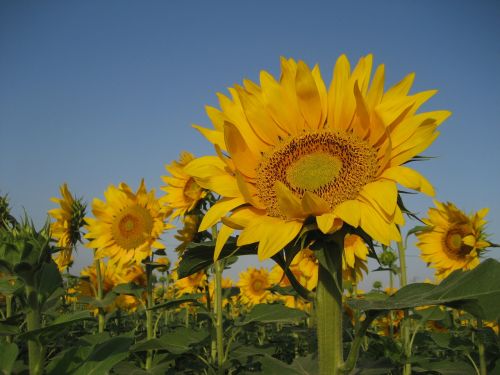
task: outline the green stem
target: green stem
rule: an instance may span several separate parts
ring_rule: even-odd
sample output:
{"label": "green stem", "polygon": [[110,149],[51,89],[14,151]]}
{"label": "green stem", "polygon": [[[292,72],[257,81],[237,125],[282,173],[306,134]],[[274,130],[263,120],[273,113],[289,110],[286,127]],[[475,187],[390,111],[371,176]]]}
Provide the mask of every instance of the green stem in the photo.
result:
{"label": "green stem", "polygon": [[380,313],[373,313],[368,315],[367,315],[365,320],[361,323],[359,328],[356,332],[353,342],[348,355],[347,359],[341,368],[344,373],[350,373],[354,368],[357,361],[358,356],[359,352],[359,348],[360,348],[364,337],[367,330],[373,321]]}
{"label": "green stem", "polygon": [[[36,337],[28,339],[29,375],[42,375],[44,366],[45,348]],[[26,320],[28,331],[36,330],[41,328],[41,313],[36,291],[32,285],[29,282],[26,286],[26,292],[28,301],[29,309],[26,315]]]}
{"label": "green stem", "polygon": [[[11,317],[12,315],[12,307],[13,295],[11,294],[7,294],[6,297],[6,317],[7,319]],[[7,343],[11,343],[13,338],[10,335],[6,337],[6,339]]]}
{"label": "green stem", "polygon": [[[153,325],[153,310],[150,310],[153,308],[154,304],[152,286],[152,268],[150,264],[146,264],[146,268],[147,298],[146,321],[147,325],[147,339],[150,340],[154,338]],[[150,370],[152,366],[153,356],[153,351],[148,349],[146,360],[146,370]]]}
{"label": "green stem", "polygon": [[[485,375],[487,374],[487,370],[485,352],[485,348],[484,343],[480,334],[478,334],[477,337],[477,341],[479,354],[480,370],[480,375]],[[479,330],[483,328],[483,323],[481,319],[477,319],[477,326]]]}
{"label": "green stem", "polygon": [[[403,369],[403,375],[411,375],[411,364],[408,359],[411,357],[412,348],[411,350],[410,336],[411,334],[409,324],[409,311],[404,309],[404,319],[401,325],[402,342],[404,350],[405,356],[405,361]],[[398,252],[399,254],[400,268],[399,272],[400,278],[400,287],[403,287],[407,285],[406,253],[406,246],[402,241],[397,243]]]}
{"label": "green stem", "polygon": [[330,249],[324,249],[318,250],[324,258],[331,263],[333,267],[329,270],[320,263],[317,289],[316,296],[316,309],[319,361],[320,368],[319,375],[337,375],[341,374],[341,367],[343,363],[342,319],[342,294],[341,290],[342,280],[342,266],[341,253],[331,254]]}
{"label": "green stem", "polygon": [[[103,299],[103,282],[101,270],[101,264],[100,259],[96,258],[95,261],[96,276],[97,286],[97,299],[100,303]],[[104,310],[102,306],[98,306],[98,332],[103,334],[105,326]]]}
{"label": "green stem", "polygon": [[214,295],[215,299],[214,304],[215,309],[216,325],[216,337],[217,359],[218,372],[222,374],[223,373],[224,351],[224,347],[223,318],[222,295],[222,273],[224,267],[221,260],[215,261],[215,291]]}

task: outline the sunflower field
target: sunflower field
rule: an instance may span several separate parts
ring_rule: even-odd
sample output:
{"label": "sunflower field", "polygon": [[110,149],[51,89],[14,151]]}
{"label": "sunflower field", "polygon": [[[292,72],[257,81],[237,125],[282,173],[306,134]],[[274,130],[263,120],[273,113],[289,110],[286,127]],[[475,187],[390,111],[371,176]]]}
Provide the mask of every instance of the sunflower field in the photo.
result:
{"label": "sunflower field", "polygon": [[[229,88],[229,94],[218,94],[220,108],[206,107],[212,127],[193,126],[213,145],[214,154],[198,157],[186,151],[168,165],[159,194],[140,180],[136,190],[124,182],[109,186],[101,198],[88,203],[72,194],[67,184],[62,184],[45,226],[37,229],[27,215],[19,218],[12,216],[7,195],[0,198],[0,374],[138,374],[373,374],[500,374],[500,263],[485,254],[496,246],[486,233],[488,208],[467,214],[444,197],[437,197],[424,218],[406,209],[404,201],[410,192],[435,196],[434,186],[411,166],[415,162],[433,163],[422,154],[440,134],[438,128],[451,114],[445,110],[422,112],[419,108],[437,93],[434,89],[410,94],[415,74],[409,74],[391,88],[384,88],[385,66],[373,67],[372,55],[363,56],[353,68],[344,54],[334,66],[332,82],[327,85],[318,66],[310,67],[302,61],[282,58],[280,78],[263,71],[258,84],[248,80]],[[409,238],[417,238],[422,260],[434,271],[435,279],[422,283],[407,283],[406,249]],[[255,262],[232,281],[224,273],[241,257],[251,255],[275,261],[271,270]],[[359,285],[369,272],[368,257],[389,275],[389,286],[375,282],[370,290],[360,290]],[[72,270],[75,249],[93,252],[93,261],[76,274]],[[178,241],[176,249],[165,249],[162,237],[170,235]]]}

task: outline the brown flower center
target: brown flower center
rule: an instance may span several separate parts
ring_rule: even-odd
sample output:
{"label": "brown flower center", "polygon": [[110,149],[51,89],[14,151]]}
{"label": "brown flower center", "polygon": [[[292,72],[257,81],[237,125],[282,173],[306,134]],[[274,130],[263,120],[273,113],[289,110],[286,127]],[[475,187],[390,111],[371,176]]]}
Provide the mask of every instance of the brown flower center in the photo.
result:
{"label": "brown flower center", "polygon": [[256,184],[259,197],[264,203],[270,216],[285,218],[280,210],[275,189],[275,182],[280,181],[300,199],[306,191],[313,192],[329,203],[331,208],[347,200],[355,198],[363,186],[375,179],[377,171],[377,161],[376,152],[368,143],[351,133],[347,133],[327,131],[320,131],[301,134],[284,141],[278,145],[269,153],[263,156],[257,170],[257,177]]}

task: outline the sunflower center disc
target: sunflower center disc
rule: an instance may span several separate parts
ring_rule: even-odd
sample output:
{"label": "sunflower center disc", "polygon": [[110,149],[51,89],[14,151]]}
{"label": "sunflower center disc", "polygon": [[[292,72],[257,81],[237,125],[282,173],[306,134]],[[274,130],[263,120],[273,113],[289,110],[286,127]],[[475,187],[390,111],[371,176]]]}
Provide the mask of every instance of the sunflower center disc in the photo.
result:
{"label": "sunflower center disc", "polygon": [[295,195],[301,199],[306,191],[312,192],[324,199],[333,208],[344,201],[356,198],[363,186],[375,179],[378,167],[377,158],[377,151],[366,142],[352,133],[337,132],[328,130],[304,133],[297,136],[293,136],[279,144],[270,152],[264,155],[257,169],[256,187],[258,196],[265,205],[267,212],[270,216],[286,218],[279,208],[275,185],[277,181],[281,182]]}
{"label": "sunflower center disc", "polygon": [[263,286],[263,284],[261,280],[255,280],[252,285],[253,290],[256,292],[260,292]]}
{"label": "sunflower center disc", "polygon": [[448,255],[454,258],[461,259],[465,257],[469,254],[473,247],[467,245],[462,242],[463,237],[467,236],[470,232],[468,226],[464,225],[458,225],[449,230],[445,238],[445,248]]}
{"label": "sunflower center disc", "polygon": [[291,165],[287,171],[287,180],[293,188],[303,189],[309,191],[314,191],[326,185],[332,181],[338,176],[342,166],[342,162],[338,157],[322,152],[316,152],[302,157]]}
{"label": "sunflower center disc", "polygon": [[146,208],[137,205],[128,207],[119,213],[112,226],[112,233],[115,240],[118,245],[125,249],[131,249],[137,247],[146,241],[149,234],[150,234],[153,227],[153,220],[150,214]]}

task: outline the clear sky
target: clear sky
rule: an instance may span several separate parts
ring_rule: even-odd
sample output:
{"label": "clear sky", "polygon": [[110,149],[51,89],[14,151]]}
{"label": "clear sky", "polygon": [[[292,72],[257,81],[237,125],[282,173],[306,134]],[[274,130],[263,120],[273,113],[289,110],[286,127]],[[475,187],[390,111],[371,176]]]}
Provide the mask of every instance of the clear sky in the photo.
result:
{"label": "clear sky", "polygon": [[[500,2],[459,0],[320,2],[290,1],[16,1],[0,0],[0,194],[8,194],[16,216],[26,210],[38,226],[44,222],[47,210],[56,207],[48,198],[59,195],[58,186],[67,181],[72,192],[90,202],[94,196],[102,198],[106,186],[124,181],[136,189],[143,176],[148,187],[160,188],[165,165],[178,157],[179,151],[188,150],[199,156],[213,153],[211,146],[190,124],[210,125],[204,110],[205,105],[218,106],[216,94],[246,78],[257,81],[260,69],[279,75],[279,56],[301,59],[312,65],[318,62],[328,86],[334,62],[344,52],[353,63],[362,55],[373,53],[376,64],[386,63],[386,87],[397,82],[409,72],[417,72],[413,92],[437,88],[439,92],[424,109],[449,109],[454,115],[441,126],[441,135],[424,154],[438,157],[415,166],[435,185],[439,201],[451,200],[467,211],[490,207],[488,230],[494,242],[500,243]],[[419,258],[412,239],[409,254],[409,279],[421,280],[431,274]],[[409,207],[423,215],[432,203],[431,198],[411,196],[406,200]],[[77,268],[90,263],[90,250],[80,249]],[[248,259],[232,271],[233,275],[246,264],[258,265],[256,259]],[[170,235],[164,235],[164,242],[171,247],[176,245]],[[487,255],[500,259],[500,250],[493,250]],[[374,273],[367,280],[381,279],[381,275]]]}

